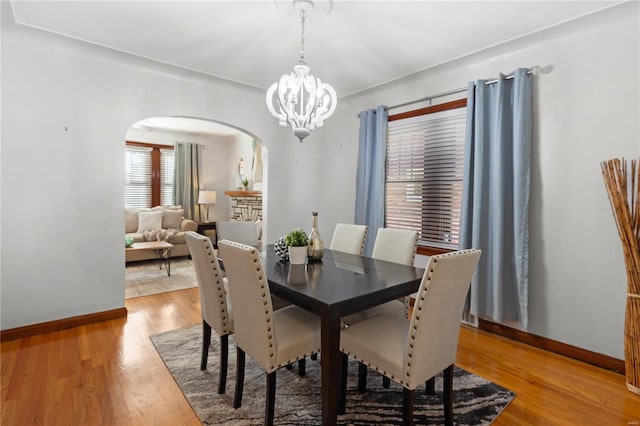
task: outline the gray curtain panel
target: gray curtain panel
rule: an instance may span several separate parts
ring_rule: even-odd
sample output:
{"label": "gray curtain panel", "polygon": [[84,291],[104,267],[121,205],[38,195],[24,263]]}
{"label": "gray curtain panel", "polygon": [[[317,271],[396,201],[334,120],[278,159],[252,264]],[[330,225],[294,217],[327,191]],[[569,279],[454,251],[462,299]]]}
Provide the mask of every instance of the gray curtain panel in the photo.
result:
{"label": "gray curtain panel", "polygon": [[532,125],[532,75],[528,75],[526,69],[518,69],[509,81],[501,74],[497,83],[488,85],[483,81],[469,82],[468,95],[465,158],[460,233],[460,248],[480,248],[483,252],[471,288],[468,303],[468,312],[477,317],[488,317],[495,321],[511,320],[520,322],[527,329],[529,238],[529,220],[530,160]]}
{"label": "gray curtain panel", "polygon": [[355,224],[368,225],[368,234],[364,254],[370,257],[378,228],[385,226],[385,171],[388,111],[386,106],[382,105],[375,108],[360,112],[360,120],[359,143],[356,189]]}
{"label": "gray curtain panel", "polygon": [[175,187],[174,194],[174,200],[175,204],[184,206],[184,218],[198,221],[200,218],[200,206],[197,202],[200,185],[199,184],[200,170],[200,155],[201,147],[197,144],[176,142],[175,147],[175,172],[174,181]]}

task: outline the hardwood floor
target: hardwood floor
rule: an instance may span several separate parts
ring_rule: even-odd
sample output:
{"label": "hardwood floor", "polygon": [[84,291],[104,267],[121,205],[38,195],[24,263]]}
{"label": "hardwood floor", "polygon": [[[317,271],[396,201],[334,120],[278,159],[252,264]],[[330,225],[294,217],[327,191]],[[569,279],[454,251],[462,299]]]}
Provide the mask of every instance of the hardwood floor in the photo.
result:
{"label": "hardwood floor", "polygon": [[[200,423],[152,345],[149,335],[200,323],[198,290],[194,288],[175,292],[126,300],[129,317],[1,343],[1,425],[196,425]],[[457,362],[460,366],[517,392],[517,397],[497,419],[494,425],[550,425],[555,424],[640,425],[640,397],[626,391],[624,376],[485,332],[463,327],[461,332]]]}

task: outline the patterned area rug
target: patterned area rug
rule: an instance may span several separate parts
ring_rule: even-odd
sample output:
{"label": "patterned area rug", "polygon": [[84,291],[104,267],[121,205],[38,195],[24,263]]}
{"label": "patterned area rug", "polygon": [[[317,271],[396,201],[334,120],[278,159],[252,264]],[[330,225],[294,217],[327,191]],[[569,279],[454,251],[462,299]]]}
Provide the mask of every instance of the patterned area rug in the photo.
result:
{"label": "patterned area rug", "polygon": [[178,257],[171,260],[171,276],[167,276],[167,272],[164,268],[160,269],[156,260],[150,260],[131,262],[126,265],[125,272],[125,298],[130,298],[144,296],[195,287],[197,287],[197,279],[192,260],[187,257]]}
{"label": "patterned area rug", "polygon": [[[266,378],[264,371],[250,357],[246,357],[245,382],[242,405],[238,410],[233,409],[233,397],[235,382],[235,346],[231,335],[229,347],[229,364],[226,393],[222,395],[217,394],[219,350],[219,341],[217,335],[213,333],[207,371],[199,370],[201,347],[201,325],[150,336],[151,340],[174,378],[201,421],[206,425],[262,425],[264,414]],[[370,370],[365,394],[357,394],[357,363],[350,359],[346,408],[346,414],[339,417],[339,425],[402,425],[402,387],[392,382],[390,389],[383,388],[381,377]],[[296,366],[293,370],[279,369],[277,375],[277,383],[275,413],[275,425],[321,425],[320,363],[307,358],[306,377],[299,377]],[[499,415],[516,395],[512,392],[456,366],[454,378],[454,424],[459,425],[488,425]],[[444,419],[441,396],[442,380],[440,375],[436,380],[436,395],[427,395],[421,390],[416,391],[414,413],[416,424],[443,424]]]}

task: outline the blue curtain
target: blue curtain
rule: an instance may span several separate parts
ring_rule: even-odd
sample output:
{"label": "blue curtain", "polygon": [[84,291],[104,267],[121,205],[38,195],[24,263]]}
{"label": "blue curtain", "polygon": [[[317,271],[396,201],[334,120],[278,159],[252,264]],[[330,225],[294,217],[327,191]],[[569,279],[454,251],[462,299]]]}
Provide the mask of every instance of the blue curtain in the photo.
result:
{"label": "blue curtain", "polygon": [[175,204],[184,206],[184,218],[199,221],[201,216],[200,205],[197,203],[199,191],[200,165],[200,145],[191,143],[184,143],[176,142],[174,149],[175,153],[174,186],[174,196]]}
{"label": "blue curtain", "polygon": [[384,227],[385,217],[385,171],[388,110],[386,106],[382,105],[375,108],[360,112],[360,121],[359,144],[356,186],[355,224],[368,225],[368,233],[364,255],[371,255],[378,228]]}
{"label": "blue curtain", "polygon": [[497,322],[508,320],[519,321],[526,330],[527,326],[529,240],[528,235],[528,222],[530,175],[530,160],[532,125],[532,76],[527,74],[527,69],[518,69],[509,81],[501,74],[497,83],[488,85],[483,81],[470,82],[468,90],[467,121],[462,211],[461,211],[460,248],[480,248],[483,252],[476,275],[473,280],[468,301],[469,312],[476,317],[488,317]]}

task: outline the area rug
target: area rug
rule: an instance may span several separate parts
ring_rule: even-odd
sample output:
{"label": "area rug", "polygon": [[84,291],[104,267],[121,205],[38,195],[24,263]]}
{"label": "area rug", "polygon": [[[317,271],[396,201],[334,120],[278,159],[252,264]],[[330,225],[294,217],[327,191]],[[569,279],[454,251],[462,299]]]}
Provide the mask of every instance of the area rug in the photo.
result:
{"label": "area rug", "polygon": [[[151,339],[164,362],[199,418],[206,425],[262,425],[264,414],[266,379],[264,370],[247,355],[246,359],[245,380],[242,405],[238,410],[233,409],[233,397],[235,382],[235,348],[232,335],[229,341],[229,364],[226,393],[222,395],[217,394],[219,356],[219,341],[214,331],[208,361],[208,370],[199,370],[202,332],[198,325],[151,336]],[[321,391],[319,362],[307,359],[306,376],[300,377],[295,366],[292,370],[282,369],[278,370],[275,410],[275,425],[321,425]],[[393,382],[388,389],[383,388],[381,377],[374,372],[369,372],[366,394],[357,394],[357,363],[350,359],[346,407],[346,414],[339,416],[338,423],[342,425],[402,425],[402,388]],[[457,367],[454,374],[454,422],[458,425],[488,425],[499,415],[515,396],[513,392]],[[436,378],[436,395],[427,395],[421,389],[415,392],[414,417],[417,424],[443,424],[444,418],[442,403],[442,376]]]}
{"label": "area rug", "polygon": [[197,279],[192,260],[187,257],[179,257],[171,259],[171,276],[167,276],[165,268],[160,269],[156,260],[150,260],[131,262],[126,265],[125,272],[125,299],[144,296],[189,288],[197,286]]}

